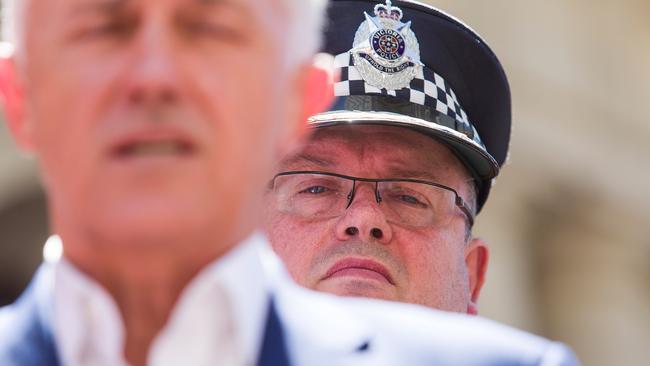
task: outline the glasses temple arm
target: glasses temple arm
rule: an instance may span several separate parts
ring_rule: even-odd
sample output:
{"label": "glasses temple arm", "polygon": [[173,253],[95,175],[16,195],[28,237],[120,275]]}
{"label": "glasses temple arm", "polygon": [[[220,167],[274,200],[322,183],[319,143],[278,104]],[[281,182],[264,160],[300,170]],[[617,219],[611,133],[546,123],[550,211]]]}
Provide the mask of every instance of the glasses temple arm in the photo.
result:
{"label": "glasses temple arm", "polygon": [[378,204],[382,202],[382,198],[379,192],[378,187],[379,181],[376,181],[375,184],[375,195],[376,201]]}
{"label": "glasses temple arm", "polygon": [[348,198],[348,202],[346,206],[346,209],[348,209],[352,203],[354,199],[356,188],[356,180],[352,179],[353,184],[352,188],[347,197]]}
{"label": "glasses temple arm", "polygon": [[463,212],[466,215],[469,226],[472,227],[474,223],[474,216],[469,208],[463,198],[457,195],[456,198],[456,204]]}

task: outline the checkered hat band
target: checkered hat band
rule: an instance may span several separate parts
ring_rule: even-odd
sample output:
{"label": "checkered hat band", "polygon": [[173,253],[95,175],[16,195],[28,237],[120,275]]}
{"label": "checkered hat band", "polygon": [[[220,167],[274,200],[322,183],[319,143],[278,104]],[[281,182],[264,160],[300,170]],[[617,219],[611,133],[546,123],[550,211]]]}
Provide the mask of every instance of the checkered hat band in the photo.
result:
{"label": "checkered hat band", "polygon": [[[455,130],[465,135],[483,147],[479,136],[460,104],[454,92],[447,82],[438,74],[422,66],[408,87],[397,90],[388,90],[370,85],[362,78],[355,65],[353,58],[348,51],[335,57],[335,67],[340,73],[340,81],[334,84],[335,96],[342,97],[360,95],[380,95],[394,97],[426,108],[430,112],[418,114],[440,114],[445,115],[455,121]],[[420,118],[410,113],[405,115]]]}
{"label": "checkered hat band", "polygon": [[412,117],[446,127],[462,133],[479,144],[479,140],[474,139],[475,135],[475,130],[445,114],[443,114],[428,106],[420,105],[385,95],[351,95],[337,98],[331,110],[359,111],[366,112],[389,112]]}

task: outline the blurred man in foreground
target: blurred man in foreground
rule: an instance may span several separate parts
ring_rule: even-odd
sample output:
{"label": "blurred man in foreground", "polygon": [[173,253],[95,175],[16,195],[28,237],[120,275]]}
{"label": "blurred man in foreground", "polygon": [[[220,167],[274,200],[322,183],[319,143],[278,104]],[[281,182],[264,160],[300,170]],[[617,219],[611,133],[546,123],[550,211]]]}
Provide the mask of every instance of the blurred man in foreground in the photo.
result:
{"label": "blurred man in foreground", "polygon": [[[251,250],[260,239],[250,236],[257,222],[259,194],[276,156],[299,140],[307,114],[316,112],[306,99],[306,92],[322,92],[311,99],[326,102],[324,82],[310,64],[318,43],[324,0],[214,1],[184,0],[105,1],[101,0],[23,0],[10,2],[8,20],[16,22],[7,31],[14,32],[15,54],[11,61],[13,84],[8,87],[6,109],[16,141],[38,159],[48,199],[52,231],[61,238],[64,258],[41,269],[39,276],[53,279],[51,319],[58,355],[65,364],[175,364],[206,364],[211,360],[219,364],[255,363],[262,338],[267,304],[257,267],[250,265],[240,279],[229,279],[227,273],[242,260],[229,249],[242,242],[241,251]],[[250,309],[255,314],[247,325],[218,318],[226,314]],[[17,331],[2,330],[0,350]],[[239,286],[248,287],[255,295],[238,296]],[[238,338],[224,337],[234,326]],[[7,353],[0,352],[0,364],[6,365]],[[34,289],[46,281],[38,280]]]}
{"label": "blurred man in foreground", "polygon": [[23,0],[14,4],[16,50],[3,78],[7,111],[16,140],[38,158],[48,199],[52,228],[57,235],[47,243],[48,258],[19,302],[0,311],[0,365],[329,365],[532,364],[572,361],[565,348],[493,323],[413,307],[367,301],[353,301],[302,290],[285,279],[279,262],[267,251],[264,237],[253,234],[265,182],[277,158],[302,140],[305,118],[320,111],[327,98],[326,77],[308,62],[316,49],[322,6],[317,0],[218,0]]}
{"label": "blurred man in foreground", "polygon": [[484,281],[488,258],[488,246],[480,239],[472,237],[471,230],[475,215],[485,202],[492,182],[505,160],[510,134],[510,98],[507,80],[499,61],[482,39],[464,24],[426,5],[399,1],[377,4],[373,1],[333,1],[329,14],[324,51],[336,55],[335,67],[342,79],[333,87],[337,100],[331,111],[314,116],[310,122],[316,133],[303,150],[284,159],[268,193],[267,229],[272,244],[297,282],[309,288],[341,295],[370,297],[421,304],[438,309],[476,314],[478,297]]}

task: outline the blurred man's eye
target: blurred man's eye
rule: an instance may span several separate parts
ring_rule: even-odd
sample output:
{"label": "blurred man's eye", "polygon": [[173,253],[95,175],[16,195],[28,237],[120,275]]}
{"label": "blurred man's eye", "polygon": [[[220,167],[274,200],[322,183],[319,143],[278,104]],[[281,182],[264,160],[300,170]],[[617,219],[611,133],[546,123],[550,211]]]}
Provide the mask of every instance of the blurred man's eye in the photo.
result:
{"label": "blurred man's eye", "polygon": [[183,29],[192,37],[202,37],[235,43],[240,43],[246,40],[241,29],[237,26],[230,25],[223,21],[207,20],[188,20],[182,23]]}
{"label": "blurred man's eye", "polygon": [[104,36],[111,36],[122,37],[130,35],[133,31],[134,27],[132,23],[125,21],[111,21],[89,28],[87,31],[87,36],[95,36],[99,37]]}
{"label": "blurred man's eye", "polygon": [[75,38],[83,40],[98,39],[117,39],[126,38],[133,34],[137,26],[137,22],[136,18],[123,16],[124,17],[108,17],[101,19],[95,19],[84,22],[78,28],[77,32],[75,32]]}

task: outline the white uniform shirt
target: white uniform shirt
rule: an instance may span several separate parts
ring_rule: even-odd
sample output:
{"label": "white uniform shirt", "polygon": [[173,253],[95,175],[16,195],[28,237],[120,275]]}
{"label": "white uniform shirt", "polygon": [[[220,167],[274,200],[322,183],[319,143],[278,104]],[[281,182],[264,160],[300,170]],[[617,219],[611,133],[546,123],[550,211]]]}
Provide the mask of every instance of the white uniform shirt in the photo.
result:
{"label": "white uniform shirt", "polygon": [[[255,365],[264,333],[266,317],[269,301],[269,286],[262,268],[262,256],[269,253],[265,238],[259,234],[254,234],[223,257],[209,265],[196,276],[183,291],[164,329],[156,336],[149,351],[148,364],[154,366],[177,365]],[[61,246],[60,239],[55,236],[49,239],[45,249],[46,261],[54,267],[54,329],[59,353],[65,365],[74,366],[102,365],[123,366],[128,365],[124,357],[124,325],[115,302],[106,290],[59,255]]]}

